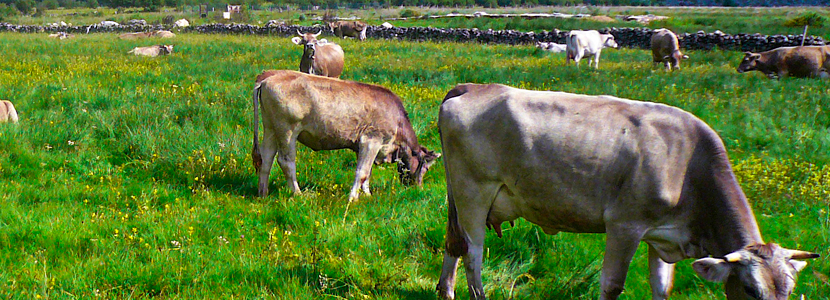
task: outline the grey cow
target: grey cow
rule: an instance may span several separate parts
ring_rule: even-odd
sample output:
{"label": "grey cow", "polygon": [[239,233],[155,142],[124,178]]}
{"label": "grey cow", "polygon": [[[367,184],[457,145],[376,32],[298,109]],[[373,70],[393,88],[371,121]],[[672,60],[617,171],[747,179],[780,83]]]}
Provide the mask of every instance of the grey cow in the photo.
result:
{"label": "grey cow", "polygon": [[641,241],[648,244],[650,279],[653,299],[666,299],[671,291],[675,262],[694,257],[693,269],[704,279],[723,282],[728,299],[785,300],[794,288],[796,273],[807,265],[798,259],[816,258],[817,254],[783,248],[763,241],[756,220],[732,170],[722,141],[708,125],[688,112],[661,104],[628,100],[609,96],[590,96],[558,92],[529,91],[500,85],[462,84],[449,91],[441,105],[438,122],[443,150],[448,196],[448,220],[443,270],[437,288],[442,299],[453,299],[458,259],[463,256],[471,299],[485,299],[481,273],[486,227],[492,227],[501,237],[501,224],[521,217],[541,227],[544,232],[606,233],[606,249],[600,277],[600,300],[617,299],[623,289],[631,259]]}

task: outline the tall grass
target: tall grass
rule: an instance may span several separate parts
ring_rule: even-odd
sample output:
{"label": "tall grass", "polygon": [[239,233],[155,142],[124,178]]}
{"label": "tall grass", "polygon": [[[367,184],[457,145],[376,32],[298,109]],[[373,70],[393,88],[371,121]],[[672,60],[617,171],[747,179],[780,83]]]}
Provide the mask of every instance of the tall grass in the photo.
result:
{"label": "tall grass", "polygon": [[[295,69],[301,49],[284,38],[181,34],[174,41],[174,55],[149,59],[125,54],[132,47],[171,40],[123,41],[110,34],[93,34],[62,41],[47,39],[44,34],[2,34],[0,52],[13,59],[0,60],[0,98],[13,100],[21,117],[20,124],[0,127],[0,297],[15,299],[51,298],[168,299],[263,298],[290,299],[431,299],[441,269],[446,213],[443,167],[438,163],[426,174],[424,188],[405,188],[398,183],[393,166],[376,166],[372,179],[373,195],[351,204],[345,199],[354,175],[355,156],[348,151],[314,152],[300,146],[297,166],[302,195],[290,195],[280,171],[274,171],[270,197],[254,198],[256,181],[248,159],[251,143],[251,91],[255,75],[265,69]],[[345,79],[385,85],[401,96],[420,140],[427,148],[440,151],[436,122],[438,106],[446,91],[459,82],[503,83],[524,88],[610,95],[665,103],[686,109],[708,122],[723,138],[767,241],[828,255],[830,170],[829,89],[827,81],[789,78],[775,82],[755,73],[737,74],[734,70],[741,53],[691,51],[682,71],[669,73],[651,66],[650,52],[629,49],[604,51],[599,70],[565,64],[564,56],[539,53],[530,46],[338,40],[347,54]],[[529,299],[597,299],[604,235],[548,234],[521,219],[500,238],[487,234],[484,271],[485,290],[494,299]],[[674,299],[723,299],[721,287],[693,275],[689,261],[679,262]],[[830,263],[820,259],[811,261],[794,292],[810,299],[828,299]],[[635,257],[622,299],[646,299],[649,292],[644,248]],[[467,298],[463,274],[457,288],[460,298]]]}

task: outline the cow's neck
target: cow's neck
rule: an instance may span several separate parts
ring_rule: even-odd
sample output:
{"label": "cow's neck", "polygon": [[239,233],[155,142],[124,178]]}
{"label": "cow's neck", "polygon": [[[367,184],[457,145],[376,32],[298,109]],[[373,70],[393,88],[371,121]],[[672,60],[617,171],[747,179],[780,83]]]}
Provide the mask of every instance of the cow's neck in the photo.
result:
{"label": "cow's neck", "polygon": [[710,169],[701,179],[697,192],[700,203],[696,210],[700,244],[709,255],[720,257],[749,245],[763,242],[756,220],[749,204],[735,177],[724,151],[715,151],[717,152],[708,165]]}

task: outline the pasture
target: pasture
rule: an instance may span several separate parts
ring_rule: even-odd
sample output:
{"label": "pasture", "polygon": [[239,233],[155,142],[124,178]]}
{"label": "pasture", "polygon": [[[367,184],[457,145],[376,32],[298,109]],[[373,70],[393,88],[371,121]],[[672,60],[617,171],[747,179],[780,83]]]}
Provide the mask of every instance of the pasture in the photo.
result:
{"label": "pasture", "polygon": [[[21,123],[0,127],[0,297],[12,299],[205,299],[228,298],[261,299],[432,299],[441,266],[446,219],[444,167],[436,163],[425,176],[423,188],[406,188],[398,182],[394,165],[374,167],[371,196],[349,204],[346,198],[354,176],[355,156],[350,151],[314,152],[300,145],[296,164],[302,195],[291,195],[277,166],[272,170],[271,196],[257,199],[254,171],[249,158],[252,135],[251,93],[255,76],[265,69],[297,69],[302,48],[281,37],[182,34],[171,40],[122,41],[113,34],[90,34],[63,41],[47,39],[45,34],[0,33],[0,50],[8,59],[0,60],[0,98],[14,101]],[[711,125],[722,136],[739,180],[752,205],[765,240],[822,254],[802,272],[792,298],[830,299],[828,250],[830,240],[830,82],[792,77],[776,82],[758,73],[736,74],[742,52],[690,51],[681,71],[668,73],[651,65],[651,52],[637,49],[604,50],[599,70],[565,64],[563,54],[538,53],[531,45],[519,46],[369,40],[362,42],[325,37],[341,44],[346,54],[346,68],[341,78],[384,85],[402,98],[422,145],[440,152],[436,119],[442,96],[458,82],[501,83],[529,89],[601,94],[665,103],[690,111]],[[599,296],[599,272],[603,255],[604,235],[561,233],[552,237],[521,219],[499,239],[492,231],[487,234],[483,274],[486,294],[493,299],[594,299]],[[691,270],[691,259],[678,263],[673,299],[724,299],[721,285],[704,281]],[[621,299],[650,298],[645,247],[639,247]],[[174,54],[157,58],[133,57],[127,50],[154,43],[174,43]],[[459,299],[467,299],[463,270],[456,287]]]}

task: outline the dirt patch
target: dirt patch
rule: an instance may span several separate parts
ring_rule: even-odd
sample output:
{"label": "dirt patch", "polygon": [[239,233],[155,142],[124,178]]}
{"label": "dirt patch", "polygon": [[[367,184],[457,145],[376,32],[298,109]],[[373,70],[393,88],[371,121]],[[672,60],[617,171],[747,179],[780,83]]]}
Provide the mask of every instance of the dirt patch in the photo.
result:
{"label": "dirt patch", "polygon": [[593,21],[604,22],[613,22],[618,21],[615,19],[607,16],[601,15],[603,16],[592,16],[587,19],[589,19]]}

